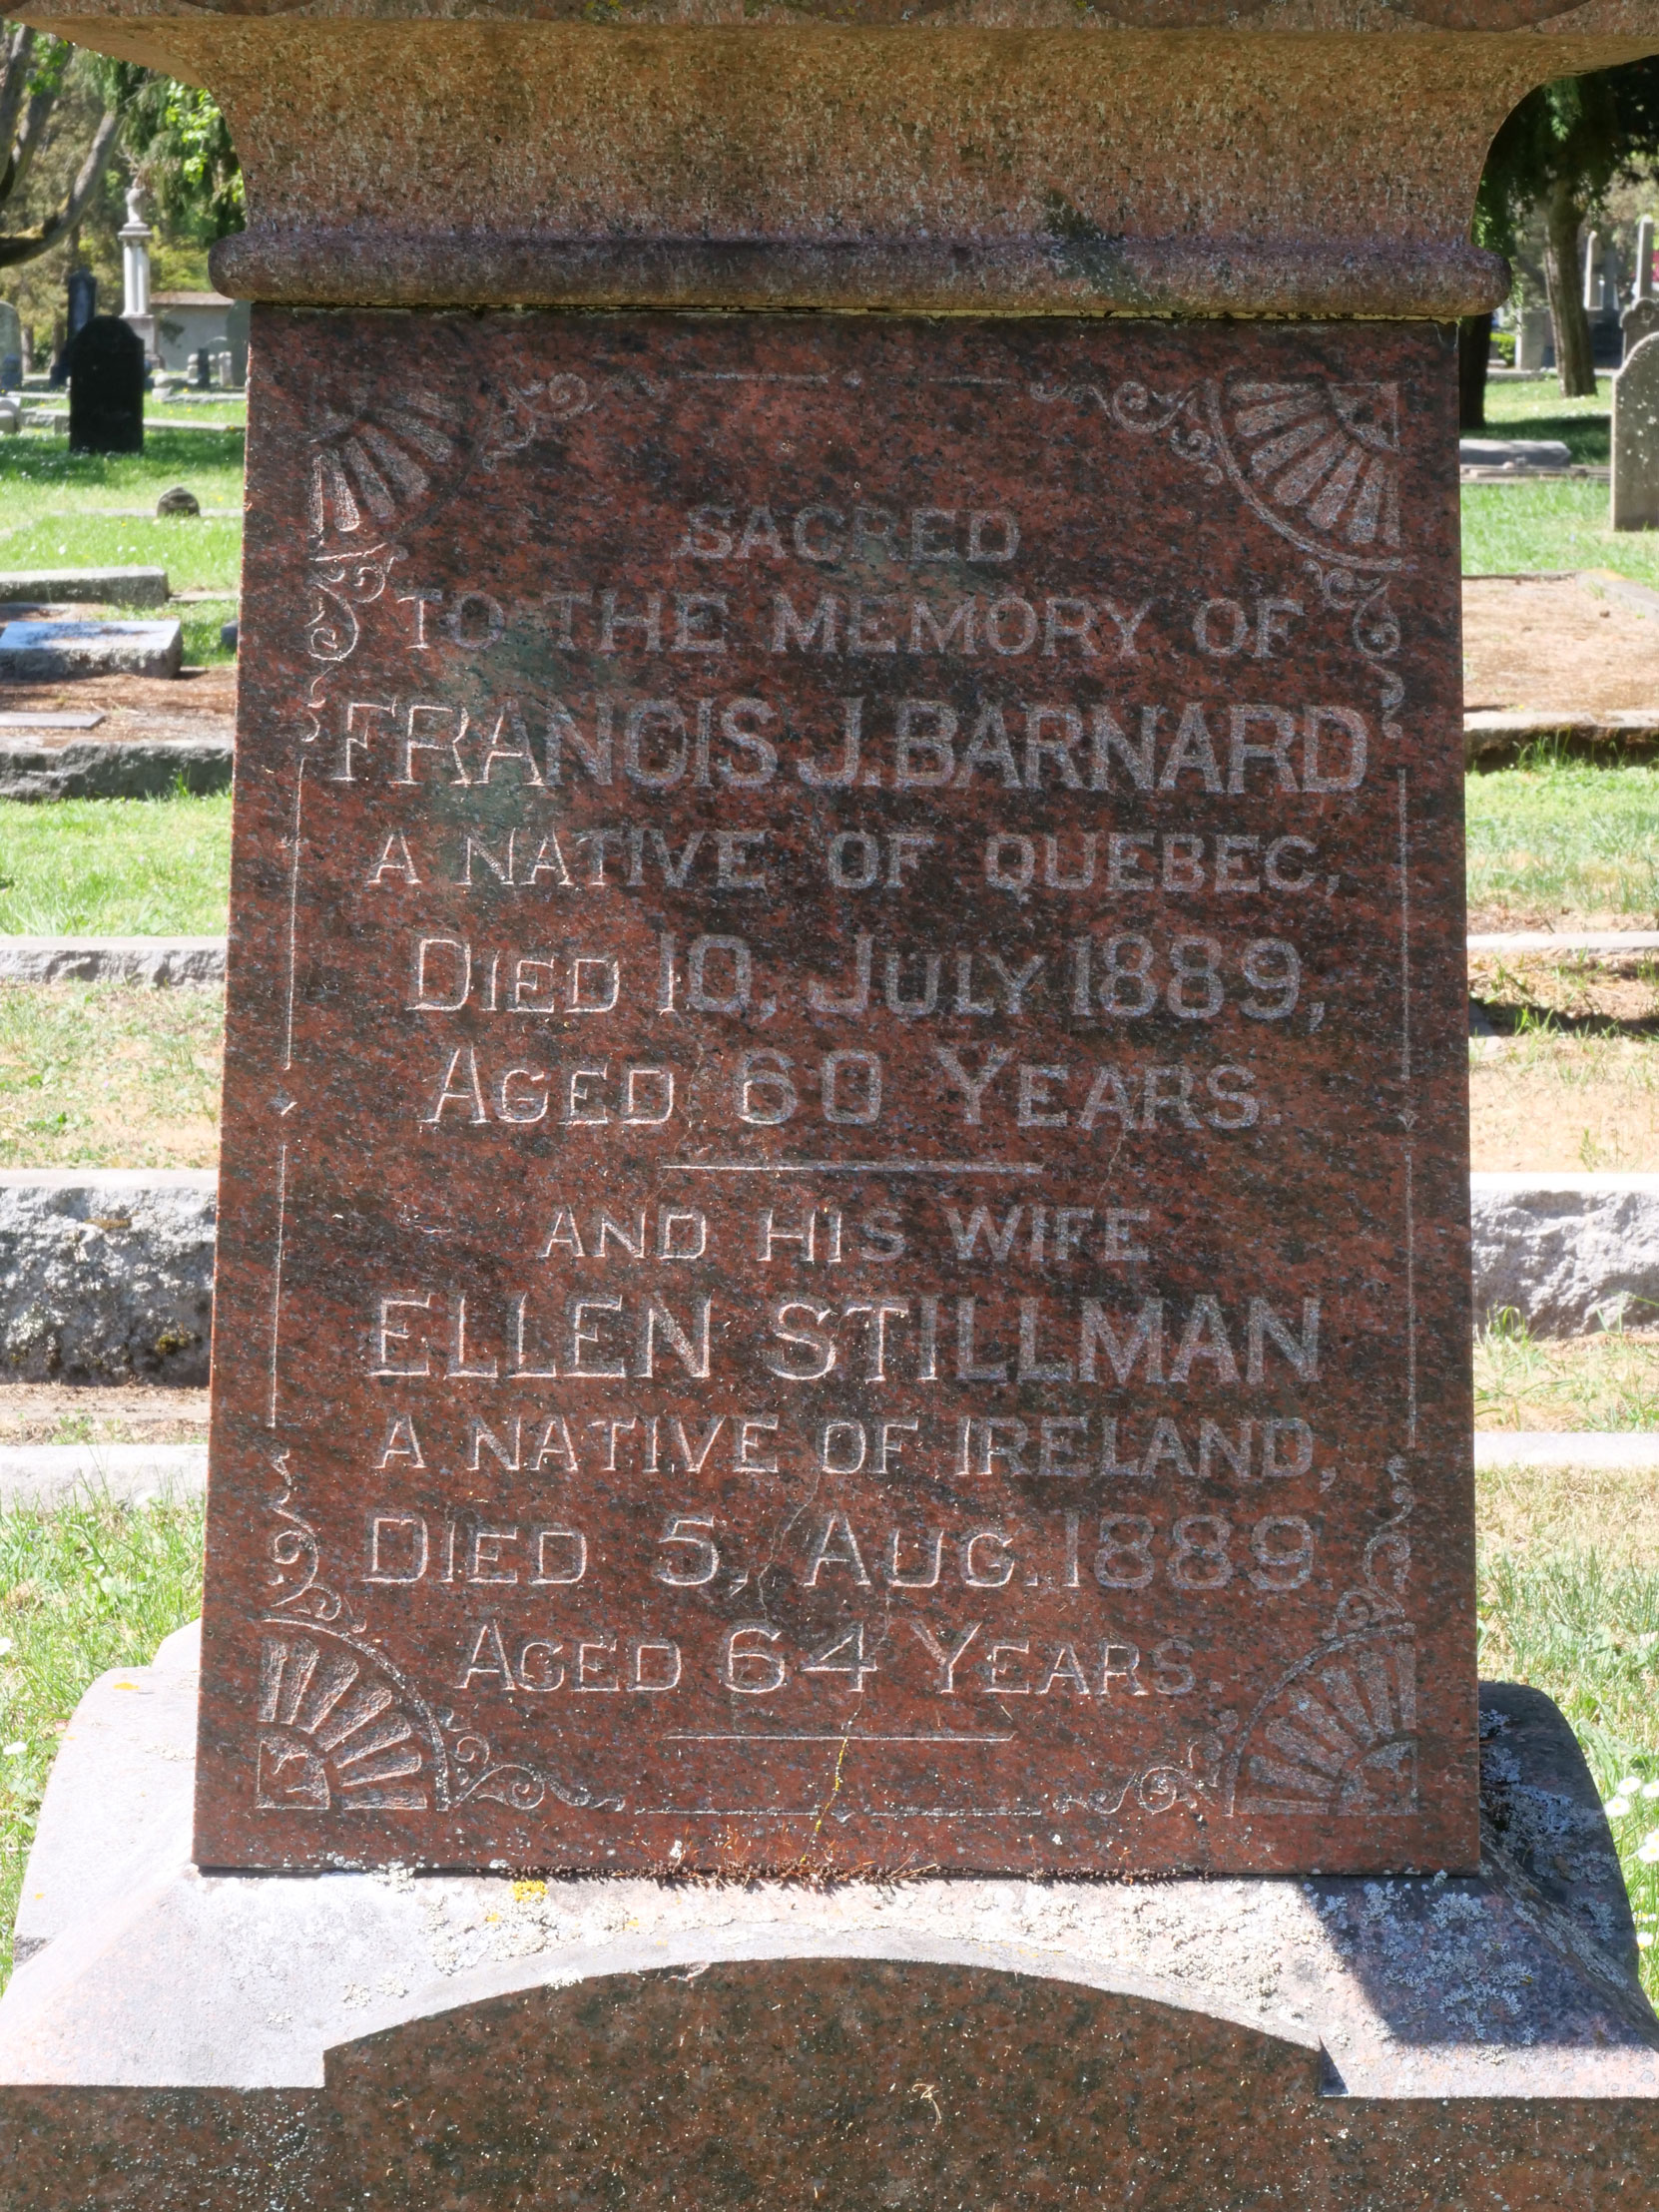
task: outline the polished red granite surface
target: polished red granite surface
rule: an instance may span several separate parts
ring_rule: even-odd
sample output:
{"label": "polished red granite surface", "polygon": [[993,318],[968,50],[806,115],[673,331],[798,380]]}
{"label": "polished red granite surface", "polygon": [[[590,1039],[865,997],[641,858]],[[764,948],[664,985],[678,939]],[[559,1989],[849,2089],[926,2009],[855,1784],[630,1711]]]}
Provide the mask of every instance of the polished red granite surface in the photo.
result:
{"label": "polished red granite surface", "polygon": [[1135,1871],[1465,1867],[1475,1854],[1453,346],[1435,327],[258,311],[256,323],[198,1852],[205,1864]]}

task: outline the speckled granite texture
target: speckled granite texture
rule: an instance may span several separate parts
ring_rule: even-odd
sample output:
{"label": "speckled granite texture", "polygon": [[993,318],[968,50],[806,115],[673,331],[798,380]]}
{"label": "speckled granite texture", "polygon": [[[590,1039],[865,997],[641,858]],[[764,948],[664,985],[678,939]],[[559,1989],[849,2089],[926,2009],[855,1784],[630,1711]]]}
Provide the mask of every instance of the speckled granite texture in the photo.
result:
{"label": "speckled granite texture", "polygon": [[255,322],[198,1858],[211,1866],[501,1865],[537,1870],[1458,1871],[1474,1854],[1463,935],[1450,342],[1436,326],[332,313],[257,309]]}

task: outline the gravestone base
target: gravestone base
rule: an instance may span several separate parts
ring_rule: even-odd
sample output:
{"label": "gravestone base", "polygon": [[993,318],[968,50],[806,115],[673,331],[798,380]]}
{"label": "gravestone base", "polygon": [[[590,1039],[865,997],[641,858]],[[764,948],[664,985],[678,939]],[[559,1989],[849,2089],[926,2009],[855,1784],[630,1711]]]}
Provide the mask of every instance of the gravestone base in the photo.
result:
{"label": "gravestone base", "polygon": [[105,1675],[82,1702],[54,1770],[18,1918],[19,1968],[0,2007],[0,2158],[11,2204],[174,2212],[548,2205],[1000,2206],[1077,2203],[1230,2212],[1276,2205],[1484,2212],[1646,2202],[1659,2145],[1659,2025],[1639,1988],[1634,1928],[1596,1792],[1563,1719],[1539,1693],[1493,1684],[1482,1691],[1482,1873],[1463,1879],[1257,1879],[1140,1884],[963,1879],[808,1886],[372,1873],[214,1876],[188,1863],[197,1654],[186,1630],[148,1668]]}

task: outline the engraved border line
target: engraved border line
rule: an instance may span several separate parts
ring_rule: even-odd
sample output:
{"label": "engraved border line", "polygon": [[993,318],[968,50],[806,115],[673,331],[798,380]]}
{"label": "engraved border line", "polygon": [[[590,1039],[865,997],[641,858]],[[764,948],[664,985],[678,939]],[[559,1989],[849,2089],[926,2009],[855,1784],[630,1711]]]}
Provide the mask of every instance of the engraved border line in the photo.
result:
{"label": "engraved border line", "polygon": [[300,753],[295,784],[287,922],[285,1025],[283,1072],[292,1067],[296,963],[297,902],[301,854],[301,821],[304,773],[308,756]]}
{"label": "engraved border line", "polygon": [[1407,1135],[1404,1147],[1404,1235],[1406,1322],[1407,1447],[1416,1447],[1418,1418],[1417,1385],[1417,1326],[1415,1292],[1414,1167],[1411,1133],[1416,1117],[1412,1099],[1413,1068],[1412,1064],[1409,861],[1408,771],[1403,766],[1397,770],[1400,966],[1400,1075],[1406,1099],[1401,1117]]}
{"label": "engraved border line", "polygon": [[1008,1163],[977,1161],[811,1161],[791,1163],[671,1161],[663,1164],[663,1172],[772,1175],[834,1174],[1030,1176],[1042,1173],[1039,1163]]}
{"label": "engraved border line", "polygon": [[288,1146],[284,1143],[278,1147],[277,1178],[277,1208],[273,1277],[269,1374],[268,1427],[275,1429],[276,1425],[277,1368],[279,1341],[279,1320],[285,1228],[285,1192]]}

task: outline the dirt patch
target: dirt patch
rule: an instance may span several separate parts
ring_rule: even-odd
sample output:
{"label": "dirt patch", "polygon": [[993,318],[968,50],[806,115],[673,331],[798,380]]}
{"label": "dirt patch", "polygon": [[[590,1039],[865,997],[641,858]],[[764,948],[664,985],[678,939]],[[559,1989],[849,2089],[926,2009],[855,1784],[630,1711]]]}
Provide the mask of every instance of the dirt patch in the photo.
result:
{"label": "dirt patch", "polygon": [[144,1442],[151,1444],[205,1441],[209,1415],[209,1391],[158,1387],[151,1389],[76,1387],[45,1385],[0,1385],[0,1444]]}
{"label": "dirt patch", "polygon": [[1469,957],[1469,995],[1500,1031],[1520,1029],[1539,1017],[1565,1032],[1582,1031],[1594,1034],[1659,1035],[1659,952],[1641,951],[1580,957],[1481,953]]}
{"label": "dirt patch", "polygon": [[1650,613],[1595,578],[1466,578],[1462,589],[1464,710],[1609,711],[1659,709],[1659,594]]}
{"label": "dirt patch", "polygon": [[1530,1034],[1472,1040],[1469,1084],[1471,1167],[1478,1172],[1659,1172],[1659,1046],[1650,1040]]}
{"label": "dirt patch", "polygon": [[[228,740],[233,736],[237,693],[237,670],[234,664],[185,670],[176,680],[105,676],[47,683],[0,682],[0,709],[8,713],[98,710],[106,718],[92,731],[50,734],[76,743],[161,737]],[[24,731],[6,733],[14,740],[32,736]]]}

